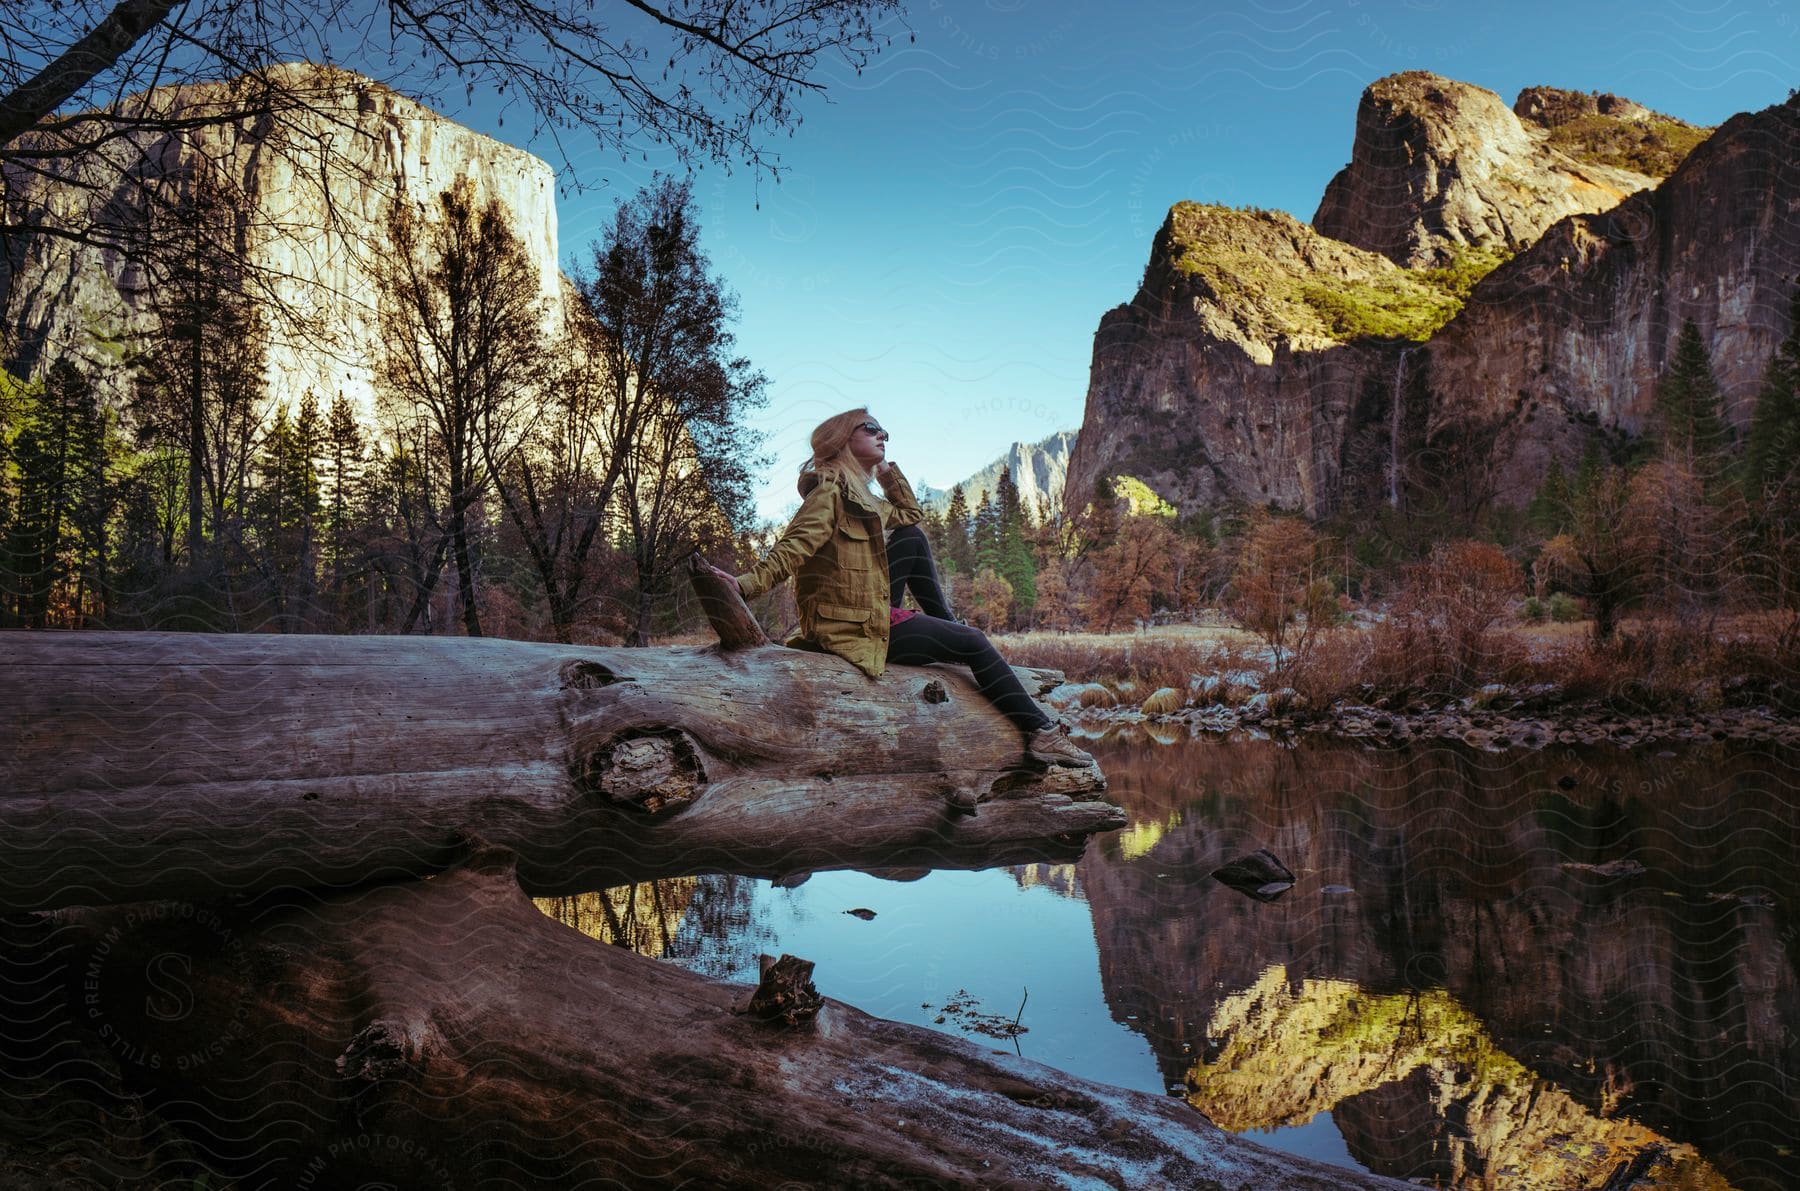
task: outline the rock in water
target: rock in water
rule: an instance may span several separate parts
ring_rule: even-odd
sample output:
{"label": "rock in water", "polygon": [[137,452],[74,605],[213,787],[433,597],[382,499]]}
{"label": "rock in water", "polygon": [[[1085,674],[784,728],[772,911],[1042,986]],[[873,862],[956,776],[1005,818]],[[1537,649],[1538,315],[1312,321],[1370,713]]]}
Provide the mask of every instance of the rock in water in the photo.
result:
{"label": "rock in water", "polygon": [[1296,880],[1295,875],[1268,849],[1258,849],[1214,870],[1211,875],[1220,882],[1257,901],[1272,902],[1292,888]]}

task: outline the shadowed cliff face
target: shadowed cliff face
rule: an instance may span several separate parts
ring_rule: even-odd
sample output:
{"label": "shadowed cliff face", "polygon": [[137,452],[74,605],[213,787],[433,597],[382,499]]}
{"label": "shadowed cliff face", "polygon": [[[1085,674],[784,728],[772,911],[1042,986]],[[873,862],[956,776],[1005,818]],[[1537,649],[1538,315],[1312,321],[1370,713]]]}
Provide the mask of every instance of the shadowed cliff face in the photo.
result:
{"label": "shadowed cliff face", "polygon": [[[1703,750],[1661,757],[1569,752],[1498,756],[1445,748],[1414,752],[1200,742],[1119,747],[1106,754],[1113,792],[1132,810],[1135,826],[1081,862],[1080,879],[1092,907],[1109,1004],[1148,1038],[1172,1084],[1185,1082],[1196,1105],[1230,1128],[1282,1127],[1328,1110],[1354,1155],[1381,1174],[1435,1178],[1462,1188],[1598,1186],[1617,1164],[1660,1145],[1655,1185],[1783,1187],[1800,1146],[1800,991],[1793,928],[1800,815],[1784,796],[1794,758]],[[1272,905],[1251,901],[1209,878],[1217,865],[1262,845],[1300,877],[1294,889]],[[1640,861],[1646,873],[1609,879],[1575,866],[1624,859]]]}
{"label": "shadowed cliff face", "polygon": [[1182,204],[1173,209],[1157,236],[1141,288],[1131,303],[1107,312],[1096,335],[1085,419],[1070,459],[1065,499],[1072,511],[1086,504],[1100,475],[1132,474],[1184,511],[1229,495],[1323,514],[1340,496],[1344,443],[1366,379],[1390,376],[1402,347],[1369,341],[1351,343],[1333,333],[1328,294],[1348,287],[1385,295],[1430,318],[1442,296],[1376,254],[1326,239],[1287,215]]}
{"label": "shadowed cliff face", "polygon": [[1549,457],[1574,458],[1590,425],[1642,433],[1653,415],[1653,388],[1685,320],[1693,320],[1706,340],[1729,421],[1746,426],[1767,362],[1787,330],[1788,301],[1800,272],[1800,99],[1728,121],[1655,190],[1637,194],[1609,212],[1567,218],[1477,286],[1465,308],[1428,345],[1432,378],[1431,437],[1442,440],[1477,428],[1497,442],[1491,483],[1499,497],[1516,503],[1533,492]]}

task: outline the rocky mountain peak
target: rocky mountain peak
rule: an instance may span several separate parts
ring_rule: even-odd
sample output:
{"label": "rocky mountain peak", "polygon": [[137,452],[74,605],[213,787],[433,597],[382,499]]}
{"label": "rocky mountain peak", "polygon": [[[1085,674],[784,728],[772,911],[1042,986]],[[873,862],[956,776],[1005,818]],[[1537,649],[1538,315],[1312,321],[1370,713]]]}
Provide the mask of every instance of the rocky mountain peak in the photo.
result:
{"label": "rocky mountain peak", "polygon": [[[1001,470],[1009,470],[1023,507],[1036,517],[1041,506],[1059,507],[1062,501],[1069,459],[1076,437],[1075,430],[1063,430],[1034,443],[1015,442],[1005,453],[959,483],[971,511],[987,494],[997,491]],[[938,489],[919,483],[914,487],[922,504],[942,512],[949,507],[951,489]]]}
{"label": "rocky mountain peak", "polygon": [[[1605,209],[1655,182],[1650,174],[1572,155],[1553,143],[1552,129],[1535,123],[1529,127],[1494,91],[1420,71],[1408,71],[1378,80],[1365,89],[1358,107],[1352,160],[1330,181],[1312,224],[1320,233],[1372,251],[1406,266],[1447,266],[1468,247],[1501,247],[1514,251],[1536,239],[1550,224],[1567,215]],[[1545,95],[1536,105],[1561,117],[1577,105]],[[1611,114],[1602,118],[1617,125],[1625,118]]]}
{"label": "rocky mountain peak", "polygon": [[1580,92],[1545,86],[1522,89],[1513,106],[1514,114],[1544,129],[1552,129],[1595,116],[1642,122],[1657,117],[1656,113],[1630,100],[1610,93]]}
{"label": "rocky mountain peak", "polygon": [[1535,87],[1522,90],[1512,110],[1531,127],[1545,131],[1548,145],[1588,165],[1626,169],[1657,178],[1667,177],[1713,129],[1695,126],[1610,93],[1587,93],[1548,87]]}

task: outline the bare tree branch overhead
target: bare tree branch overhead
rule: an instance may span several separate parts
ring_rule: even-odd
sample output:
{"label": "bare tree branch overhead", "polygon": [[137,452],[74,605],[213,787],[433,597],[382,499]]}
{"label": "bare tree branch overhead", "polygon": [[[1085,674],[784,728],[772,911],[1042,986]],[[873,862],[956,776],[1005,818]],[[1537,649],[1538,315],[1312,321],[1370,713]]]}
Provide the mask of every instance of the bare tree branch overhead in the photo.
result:
{"label": "bare tree branch overhead", "polygon": [[438,103],[454,93],[492,92],[531,113],[536,132],[591,135],[609,153],[646,143],[668,146],[680,155],[774,167],[762,137],[794,123],[796,98],[825,88],[818,75],[829,58],[859,70],[886,40],[878,27],[899,8],[896,0],[681,0],[658,5],[634,0],[597,7],[586,0],[376,0],[368,5],[325,0],[203,0],[182,5],[163,0],[31,0],[0,15],[0,161],[47,151],[42,137],[19,143],[29,133],[57,136],[56,112],[68,108],[129,115],[129,96],[153,87],[222,81],[299,58],[357,69],[424,103]]}

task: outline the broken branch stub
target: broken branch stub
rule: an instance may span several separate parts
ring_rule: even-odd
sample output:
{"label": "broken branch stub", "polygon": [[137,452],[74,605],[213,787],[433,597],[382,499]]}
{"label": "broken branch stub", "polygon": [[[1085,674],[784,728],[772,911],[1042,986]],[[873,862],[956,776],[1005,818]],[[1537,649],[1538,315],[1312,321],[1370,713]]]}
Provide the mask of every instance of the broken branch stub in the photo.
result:
{"label": "broken branch stub", "polygon": [[726,580],[713,572],[697,552],[689,559],[688,572],[702,608],[719,640],[721,649],[729,651],[766,645],[770,642],[745,602],[735,582]]}
{"label": "broken branch stub", "polygon": [[816,1017],[824,1002],[811,978],[815,966],[813,962],[784,953],[778,960],[766,955],[760,957],[761,979],[746,1009],[749,1015],[763,1021],[776,1022],[792,1027],[811,1022]]}

